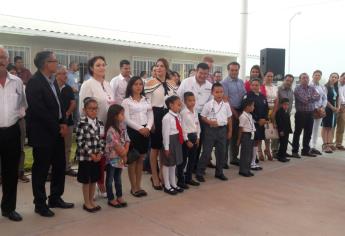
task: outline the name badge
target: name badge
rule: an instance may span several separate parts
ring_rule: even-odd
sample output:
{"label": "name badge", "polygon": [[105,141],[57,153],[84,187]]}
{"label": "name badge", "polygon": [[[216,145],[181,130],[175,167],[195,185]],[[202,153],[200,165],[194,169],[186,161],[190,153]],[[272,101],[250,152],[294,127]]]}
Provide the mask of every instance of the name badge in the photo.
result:
{"label": "name badge", "polygon": [[100,126],[100,136],[103,137],[104,137],[105,133],[104,134],[105,129],[104,131],[104,126]]}
{"label": "name badge", "polygon": [[254,140],[255,134],[255,132],[251,132],[251,140]]}

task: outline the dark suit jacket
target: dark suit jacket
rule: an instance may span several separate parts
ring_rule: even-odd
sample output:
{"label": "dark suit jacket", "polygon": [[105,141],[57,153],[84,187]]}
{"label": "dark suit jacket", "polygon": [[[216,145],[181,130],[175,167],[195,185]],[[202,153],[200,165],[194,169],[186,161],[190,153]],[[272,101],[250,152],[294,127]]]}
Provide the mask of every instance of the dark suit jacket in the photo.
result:
{"label": "dark suit jacket", "polygon": [[284,111],[285,110],[281,108],[280,107],[275,116],[276,122],[278,128],[278,132],[284,132],[284,135],[286,135],[290,133],[292,133],[290,118],[290,114],[289,113]]}
{"label": "dark suit jacket", "polygon": [[61,106],[62,119],[59,119],[59,106],[57,102],[54,94],[48,82],[44,76],[41,72],[37,71],[29,81],[26,87],[26,94],[28,105],[27,114],[26,112],[27,128],[29,145],[33,147],[50,147],[55,144],[58,139],[61,138],[60,131],[60,124],[66,124],[65,113],[63,109],[59,89],[55,84],[55,87]]}

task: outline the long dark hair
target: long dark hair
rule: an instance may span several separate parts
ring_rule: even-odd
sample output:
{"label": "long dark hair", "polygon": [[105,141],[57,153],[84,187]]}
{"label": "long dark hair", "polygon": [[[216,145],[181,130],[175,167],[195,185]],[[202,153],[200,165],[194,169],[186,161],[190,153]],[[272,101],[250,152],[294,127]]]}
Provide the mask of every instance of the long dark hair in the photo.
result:
{"label": "long dark hair", "polygon": [[107,118],[105,126],[105,132],[106,134],[108,130],[111,126],[112,127],[119,133],[121,133],[120,127],[120,123],[117,119],[118,115],[122,112],[124,111],[124,109],[121,105],[115,104],[114,104],[110,106],[107,113]]}
{"label": "long dark hair", "polygon": [[144,84],[142,79],[140,78],[142,77],[137,76],[133,76],[129,81],[126,89],[125,98],[127,98],[131,96],[133,96],[133,87],[136,81],[139,80],[142,82],[143,86],[142,92],[139,94],[142,96],[146,95],[144,93]]}
{"label": "long dark hair", "polygon": [[94,73],[93,70],[94,65],[98,59],[105,61],[103,62],[106,63],[106,61],[104,57],[102,56],[95,56],[91,58],[88,62],[88,71],[91,76],[93,76]]}

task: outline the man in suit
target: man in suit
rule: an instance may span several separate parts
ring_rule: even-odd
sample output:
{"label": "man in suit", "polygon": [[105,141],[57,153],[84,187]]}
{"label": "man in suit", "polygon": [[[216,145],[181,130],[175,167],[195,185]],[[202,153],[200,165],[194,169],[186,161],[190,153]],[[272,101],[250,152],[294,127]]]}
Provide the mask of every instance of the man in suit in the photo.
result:
{"label": "man in suit", "polygon": [[[35,56],[34,63],[38,70],[29,81],[26,90],[26,95],[28,103],[27,117],[28,137],[29,145],[33,147],[33,156],[34,160],[32,170],[32,184],[35,208],[35,212],[45,217],[53,217],[55,213],[48,208],[73,208],[74,204],[63,201],[61,197],[64,191],[65,177],[65,164],[66,166],[64,147],[64,136],[66,136],[68,128],[66,124],[65,113],[63,109],[59,89],[54,81],[54,75],[56,72],[58,62],[54,53],[49,51],[41,51]],[[45,183],[50,165],[52,168],[52,177],[50,187],[50,194],[48,204],[46,202],[47,198],[45,188]]]}

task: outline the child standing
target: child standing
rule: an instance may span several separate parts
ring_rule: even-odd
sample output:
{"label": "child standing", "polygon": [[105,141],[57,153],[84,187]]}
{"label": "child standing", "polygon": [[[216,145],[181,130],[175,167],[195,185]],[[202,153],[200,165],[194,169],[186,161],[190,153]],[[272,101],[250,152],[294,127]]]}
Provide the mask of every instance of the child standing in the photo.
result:
{"label": "child standing", "polygon": [[287,158],[286,157],[287,146],[288,144],[289,138],[289,134],[292,133],[290,117],[290,115],[288,111],[289,107],[289,99],[287,98],[283,98],[280,103],[280,107],[275,116],[276,122],[278,129],[279,137],[279,141],[280,145],[279,146],[279,150],[277,155],[277,159],[282,162],[287,162],[291,160]]}
{"label": "child standing", "polygon": [[[195,106],[196,102],[194,94],[191,92],[184,92],[184,98],[185,108],[181,111],[182,126],[184,139],[183,148],[183,162],[177,168],[178,183],[177,185],[182,188],[187,189],[189,188],[188,185],[197,186],[201,184],[193,180],[192,176],[192,172],[195,165],[197,150],[199,144],[200,136],[200,126],[197,111],[196,113]],[[186,173],[184,171],[187,164]]]}
{"label": "child standing", "polygon": [[82,188],[84,199],[83,209],[89,212],[94,212],[98,211],[102,208],[94,203],[93,199],[95,191],[95,185],[99,178],[100,174],[98,162],[101,160],[104,149],[104,141],[101,137],[104,133],[104,127],[102,122],[97,119],[98,104],[94,98],[88,97],[83,100],[84,108],[83,108],[85,116],[81,118],[78,123],[76,133],[77,143],[76,158],[79,162],[78,174],[77,178],[78,182],[82,183]]}
{"label": "child standing", "polygon": [[212,85],[212,90],[213,99],[204,105],[203,109],[201,114],[202,120],[205,124],[205,130],[203,146],[203,151],[197,166],[197,172],[196,179],[200,182],[206,182],[203,176],[214,146],[215,146],[216,164],[216,170],[215,177],[219,179],[225,181],[229,179],[223,174],[223,168],[225,165],[225,159],[226,141],[230,139],[232,134],[232,122],[231,118],[232,114],[229,103],[223,101],[224,91],[223,86],[218,82]]}
{"label": "child standing", "polygon": [[174,95],[167,98],[166,101],[166,105],[169,109],[169,112],[164,116],[162,122],[163,142],[165,154],[161,160],[163,165],[162,170],[164,182],[164,192],[173,195],[183,192],[183,189],[177,186],[176,181],[176,165],[181,165],[183,158],[182,150],[183,138],[183,133],[181,125],[181,120],[179,114],[181,107],[181,101],[179,97]]}
{"label": "child standing", "polygon": [[239,133],[237,143],[238,146],[241,145],[240,160],[240,164],[239,175],[243,176],[248,177],[254,176],[254,174],[250,172],[251,166],[252,156],[253,158],[254,138],[256,129],[255,128],[254,121],[251,114],[254,110],[254,100],[244,99],[242,105],[243,111],[239,118],[239,128],[240,126]]}
{"label": "child standing", "polygon": [[[121,174],[127,160],[127,155],[130,141],[127,134],[126,130],[120,128],[120,124],[125,120],[124,112],[124,108],[118,104],[114,104],[109,107],[107,115],[107,119],[105,128],[106,134],[106,139],[105,154],[107,160],[106,171],[106,188],[108,201],[108,205],[117,208],[126,207],[127,204],[122,197],[122,191]],[[115,200],[112,184],[114,182],[116,193],[116,198]]]}

